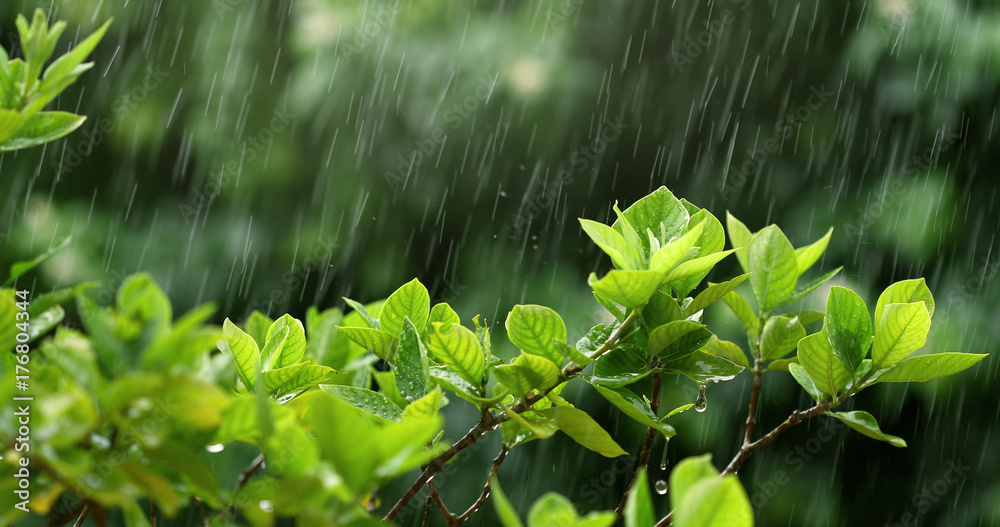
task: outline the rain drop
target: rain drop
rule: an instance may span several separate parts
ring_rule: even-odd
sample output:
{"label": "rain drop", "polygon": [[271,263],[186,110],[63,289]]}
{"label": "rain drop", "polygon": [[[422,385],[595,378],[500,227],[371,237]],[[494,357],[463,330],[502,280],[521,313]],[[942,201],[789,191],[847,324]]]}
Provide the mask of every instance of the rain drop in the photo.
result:
{"label": "rain drop", "polygon": [[266,500],[261,500],[258,505],[261,510],[268,513],[273,512],[273,502]]}
{"label": "rain drop", "polygon": [[224,451],[224,445],[220,443],[215,443],[217,444],[212,444],[205,447],[205,450],[210,453],[218,453]]}
{"label": "rain drop", "polygon": [[695,410],[700,413],[705,411],[707,407],[706,386],[703,384],[699,385],[699,390],[698,395],[695,402]]}
{"label": "rain drop", "polygon": [[663,449],[663,452],[660,465],[660,470],[662,471],[667,469],[667,452],[669,443],[669,439],[666,439]]}
{"label": "rain drop", "polygon": [[659,495],[663,495],[667,493],[668,489],[668,485],[666,481],[661,479],[655,482],[655,490]]}

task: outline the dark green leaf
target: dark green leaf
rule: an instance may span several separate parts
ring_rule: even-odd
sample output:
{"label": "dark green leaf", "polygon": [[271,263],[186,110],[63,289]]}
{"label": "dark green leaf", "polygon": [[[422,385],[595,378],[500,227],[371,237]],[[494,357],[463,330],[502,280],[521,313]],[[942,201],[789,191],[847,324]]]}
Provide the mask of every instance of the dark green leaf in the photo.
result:
{"label": "dark green leaf", "polygon": [[400,342],[394,366],[397,388],[401,396],[411,403],[425,396],[429,388],[429,364],[426,350],[420,339],[418,331],[409,318],[405,316],[403,329],[400,335]]}
{"label": "dark green leaf", "polygon": [[699,349],[711,338],[712,334],[704,325],[691,321],[683,320],[668,323],[654,329],[650,333],[647,351],[650,356],[657,356],[663,361],[676,360]]}

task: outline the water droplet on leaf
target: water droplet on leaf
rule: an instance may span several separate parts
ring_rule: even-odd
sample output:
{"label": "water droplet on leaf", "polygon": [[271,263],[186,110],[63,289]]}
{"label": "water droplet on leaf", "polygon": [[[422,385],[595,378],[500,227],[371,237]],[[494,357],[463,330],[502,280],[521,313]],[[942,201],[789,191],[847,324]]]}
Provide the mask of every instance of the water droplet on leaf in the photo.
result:
{"label": "water droplet on leaf", "polygon": [[212,444],[205,447],[205,450],[210,453],[218,453],[224,451],[224,445],[220,443],[215,443],[217,444]]}
{"label": "water droplet on leaf", "polygon": [[699,385],[699,390],[698,395],[695,402],[695,410],[700,413],[705,411],[707,407],[706,386],[702,384],[703,385]]}

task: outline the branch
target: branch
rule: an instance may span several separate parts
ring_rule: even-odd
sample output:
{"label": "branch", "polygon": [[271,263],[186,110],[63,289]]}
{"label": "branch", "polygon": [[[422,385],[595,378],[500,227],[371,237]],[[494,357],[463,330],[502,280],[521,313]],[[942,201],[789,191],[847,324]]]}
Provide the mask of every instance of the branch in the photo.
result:
{"label": "branch", "polygon": [[74,524],[74,527],[81,527],[90,511],[91,507],[89,501],[84,504],[84,505],[77,520]]}
{"label": "branch", "polygon": [[763,362],[761,358],[755,353],[753,373],[753,380],[751,396],[746,424],[743,446],[749,445],[752,441],[754,427],[756,423],[756,418],[762,386],[762,370]]}
{"label": "branch", "polygon": [[[494,417],[488,410],[483,410],[483,419],[461,439],[428,463],[421,474],[393,506],[383,519],[384,522],[390,522],[395,519],[414,496],[439,472],[444,468],[445,464],[461,451],[475,443],[482,436],[510,418],[506,413]],[[612,349],[631,326],[639,317],[642,309],[635,309],[609,337],[589,358],[595,360]],[[529,394],[515,406],[510,409],[514,412],[521,413],[528,410],[532,405],[548,395],[556,387],[554,386],[543,391]],[[562,369],[561,378],[564,382],[584,369],[576,363],[571,362]]]}
{"label": "branch", "polygon": [[478,499],[464,512],[457,518],[457,522],[453,525],[460,525],[463,523],[477,511],[481,508],[491,491],[491,483],[492,479],[497,473],[499,468],[509,451],[505,444],[499,453],[492,463],[490,471],[483,489]]}
{"label": "branch", "polygon": [[[637,464],[630,485],[626,488],[619,504],[615,511],[616,517],[616,521],[621,519],[623,516],[628,496],[631,489],[636,483],[639,473],[640,468],[647,467],[651,453],[652,447],[658,430],[652,427],[648,427],[646,433],[645,441]],[[652,375],[651,409],[656,416],[659,406],[660,384],[662,373],[661,371],[655,371]]]}
{"label": "branch", "polygon": [[[264,465],[264,455],[262,451],[240,475],[236,486],[233,492],[234,497],[246,484]],[[230,502],[222,512],[221,515],[226,518],[231,518],[235,511],[235,504]]]}
{"label": "branch", "polygon": [[450,512],[440,495],[436,487],[433,482],[428,482],[427,486],[430,492],[430,497],[432,498],[433,502],[440,511],[447,524],[449,527],[456,516]]}

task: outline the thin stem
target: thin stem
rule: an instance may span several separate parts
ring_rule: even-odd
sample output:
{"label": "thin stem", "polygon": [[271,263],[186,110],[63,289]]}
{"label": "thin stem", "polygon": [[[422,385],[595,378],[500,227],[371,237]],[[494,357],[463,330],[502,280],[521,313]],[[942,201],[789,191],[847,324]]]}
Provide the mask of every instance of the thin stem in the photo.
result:
{"label": "thin stem", "polygon": [[[260,453],[240,475],[238,479],[237,484],[233,492],[234,497],[246,484],[264,465],[264,454]],[[224,518],[231,518],[235,511],[235,504],[230,502],[221,513]]]}
{"label": "thin stem", "polygon": [[[626,489],[615,512],[617,519],[622,519],[628,496],[631,489],[635,485],[639,475],[639,470],[643,467],[648,467],[648,464],[653,444],[658,431],[655,427],[648,427],[646,433],[644,444],[630,484]],[[662,375],[661,371],[657,370],[652,374],[651,409],[656,416],[659,406],[660,384]],[[659,364],[654,364],[655,368]]]}
{"label": "thin stem", "polygon": [[430,519],[431,511],[431,498],[429,497],[425,499],[425,512],[423,520],[421,527],[427,527]]}
{"label": "thin stem", "polygon": [[204,526],[207,527],[209,523],[204,506],[201,500],[197,498],[194,498],[194,502],[202,520]]}
{"label": "thin stem", "polygon": [[499,468],[509,451],[505,444],[491,464],[490,471],[479,498],[464,512],[457,518],[456,526],[463,523],[477,511],[482,507],[488,497],[491,490],[492,479],[497,473]]}
{"label": "thin stem", "polygon": [[[421,474],[393,506],[383,519],[387,523],[395,519],[414,496],[444,467],[447,462],[460,452],[473,444],[482,436],[510,418],[506,413],[494,417],[486,410],[480,422],[474,427],[462,438],[429,462],[424,468]],[[642,309],[636,309],[626,317],[622,323],[609,337],[590,357],[595,360],[612,349],[618,342],[628,329],[639,317]],[[555,385],[543,391],[531,393],[510,410],[516,413],[522,413],[528,410],[532,405],[548,395]],[[561,378],[564,382],[581,371],[583,366],[571,362],[562,369]]]}
{"label": "thin stem", "polygon": [[753,430],[756,423],[756,419],[762,385],[762,371],[763,361],[759,356],[755,356],[753,372],[753,380],[751,397],[746,424],[743,446],[749,445],[753,439]]}
{"label": "thin stem", "polygon": [[89,502],[86,502],[83,507],[75,523],[74,522],[74,527],[81,527],[83,524],[91,509],[91,506]]}
{"label": "thin stem", "polygon": [[450,526],[455,515],[450,512],[440,495],[434,483],[428,481],[427,486],[430,492],[430,497],[432,498],[433,502],[440,511],[447,524]]}
{"label": "thin stem", "polygon": [[150,500],[150,519],[151,527],[156,527],[157,523],[157,509],[155,501]]}

